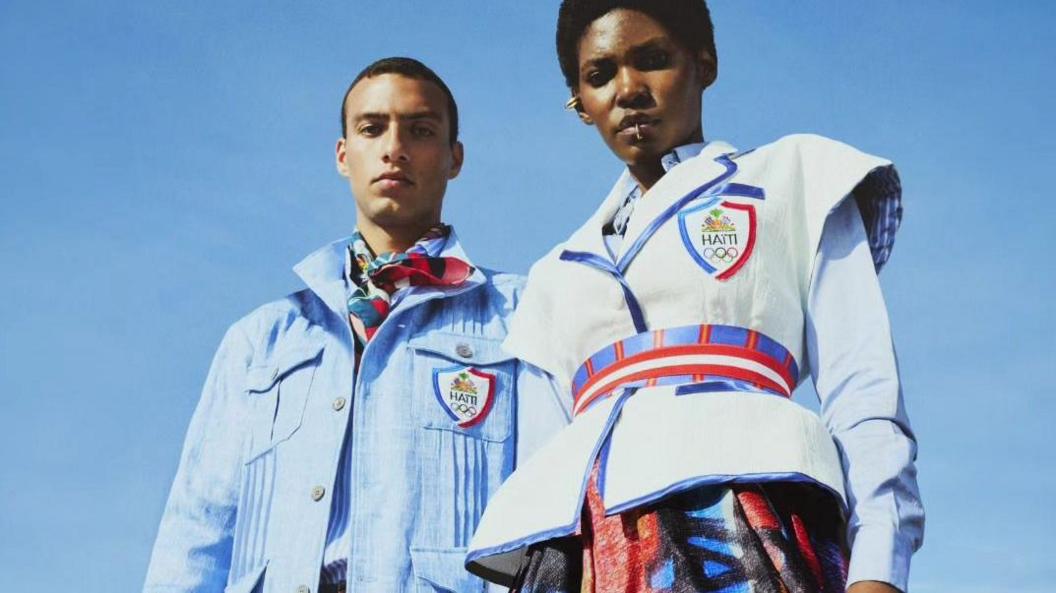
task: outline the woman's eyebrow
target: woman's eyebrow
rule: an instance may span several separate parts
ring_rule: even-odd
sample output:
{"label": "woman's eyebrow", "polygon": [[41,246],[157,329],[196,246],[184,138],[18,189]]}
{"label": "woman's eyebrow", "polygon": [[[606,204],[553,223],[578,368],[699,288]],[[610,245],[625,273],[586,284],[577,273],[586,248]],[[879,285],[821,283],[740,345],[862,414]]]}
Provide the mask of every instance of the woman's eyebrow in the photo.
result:
{"label": "woman's eyebrow", "polygon": [[637,53],[646,50],[661,49],[667,46],[668,38],[661,36],[657,36],[639,44],[634,45],[630,50],[631,53]]}
{"label": "woman's eyebrow", "polygon": [[[642,42],[632,45],[625,53],[633,55],[649,50],[666,48],[669,43],[669,38],[662,35],[658,35]],[[606,50],[607,53],[602,54],[584,61],[581,66],[581,70],[607,62],[613,61],[612,50]]]}

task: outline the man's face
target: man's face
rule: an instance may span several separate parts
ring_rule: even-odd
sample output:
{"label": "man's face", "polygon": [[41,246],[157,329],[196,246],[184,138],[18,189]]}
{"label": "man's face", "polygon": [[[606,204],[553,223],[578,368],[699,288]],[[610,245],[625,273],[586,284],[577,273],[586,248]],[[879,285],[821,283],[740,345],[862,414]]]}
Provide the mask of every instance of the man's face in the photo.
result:
{"label": "man's face", "polygon": [[658,160],[660,156],[677,146],[701,138],[701,92],[715,77],[714,62],[706,51],[697,56],[679,44],[660,23],[644,13],[627,9],[615,9],[597,19],[585,30],[578,47],[579,76],[577,89],[582,108],[581,116],[585,122],[596,125],[604,141],[617,156],[629,165]]}
{"label": "man's face", "polygon": [[428,81],[413,79],[397,74],[384,74],[360,80],[346,97],[346,137],[339,140],[336,149],[336,162],[339,173],[348,178],[356,202],[358,216],[381,228],[419,227],[424,228],[440,222],[442,200],[449,180],[457,176],[462,165],[463,151],[461,143],[450,143],[447,98],[438,86]]}

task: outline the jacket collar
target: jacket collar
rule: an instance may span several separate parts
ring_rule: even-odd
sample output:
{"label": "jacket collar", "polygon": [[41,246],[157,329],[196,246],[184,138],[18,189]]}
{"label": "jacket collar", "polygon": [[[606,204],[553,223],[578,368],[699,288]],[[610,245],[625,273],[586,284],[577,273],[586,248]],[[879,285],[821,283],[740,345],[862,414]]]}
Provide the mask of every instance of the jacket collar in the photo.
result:
{"label": "jacket collar", "polygon": [[[684,195],[725,173],[725,168],[714,160],[717,156],[736,152],[735,148],[725,142],[714,141],[704,144],[692,144],[676,148],[674,152],[677,161],[653,187],[640,198],[630,219],[626,234],[621,242],[620,253],[615,254],[617,260],[656,217]],[[610,221],[636,182],[626,168],[596,212],[566,241],[565,248],[571,251],[589,252],[611,260],[602,235],[602,227]]]}
{"label": "jacket collar", "polygon": [[[332,242],[309,255],[296,265],[293,269],[311,291],[343,320],[348,314],[347,306],[348,284],[345,275],[346,251],[351,238],[347,237]],[[412,306],[433,298],[449,297],[478,287],[486,283],[485,274],[475,265],[474,272],[465,282],[456,287],[413,286],[403,290],[410,291],[401,299],[400,308]],[[457,258],[473,265],[464,250],[453,228],[439,256]]]}

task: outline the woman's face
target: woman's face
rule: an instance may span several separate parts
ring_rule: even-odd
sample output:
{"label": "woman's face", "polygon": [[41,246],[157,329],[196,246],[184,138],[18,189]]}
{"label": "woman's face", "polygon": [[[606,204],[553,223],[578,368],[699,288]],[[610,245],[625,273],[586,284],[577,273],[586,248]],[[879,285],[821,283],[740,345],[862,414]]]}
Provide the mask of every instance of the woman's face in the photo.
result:
{"label": "woman's face", "polygon": [[595,125],[609,148],[630,167],[656,167],[662,155],[681,144],[702,140],[701,121],[701,93],[715,78],[714,59],[704,50],[697,56],[677,42],[661,24],[646,14],[628,9],[615,9],[598,18],[585,31],[578,45],[579,76],[577,89],[582,110],[580,114],[585,122]]}

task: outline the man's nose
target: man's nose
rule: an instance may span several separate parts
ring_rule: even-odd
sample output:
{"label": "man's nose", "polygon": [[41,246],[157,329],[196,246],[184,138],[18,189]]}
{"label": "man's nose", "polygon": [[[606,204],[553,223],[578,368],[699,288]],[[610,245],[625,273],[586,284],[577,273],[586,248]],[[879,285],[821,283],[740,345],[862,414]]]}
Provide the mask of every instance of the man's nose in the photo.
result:
{"label": "man's nose", "polygon": [[652,100],[650,91],[644,78],[638,70],[628,67],[618,69],[616,76],[616,102],[619,107],[627,109],[643,108],[651,106]]}
{"label": "man's nose", "polygon": [[406,143],[403,137],[402,130],[397,126],[391,126],[387,133],[385,141],[386,143],[382,159],[386,162],[409,162],[409,155],[406,149]]}

